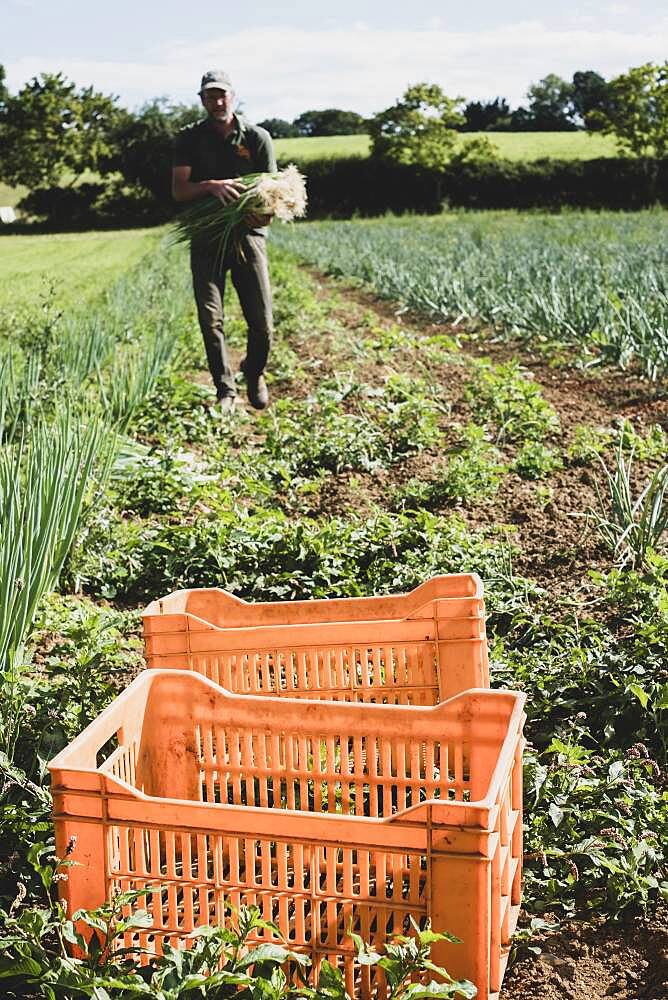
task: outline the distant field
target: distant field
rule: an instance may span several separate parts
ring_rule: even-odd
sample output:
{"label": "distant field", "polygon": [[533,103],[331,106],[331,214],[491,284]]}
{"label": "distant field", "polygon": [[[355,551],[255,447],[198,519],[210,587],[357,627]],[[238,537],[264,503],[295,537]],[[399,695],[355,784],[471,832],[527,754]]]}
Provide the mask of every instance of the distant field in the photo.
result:
{"label": "distant field", "polygon": [[23,236],[12,235],[0,236],[0,310],[13,310],[39,303],[41,297],[47,294],[51,283],[55,286],[59,307],[89,301],[105,290],[122,273],[137,262],[162,237],[162,230],[153,229]]}
{"label": "distant field", "polygon": [[368,156],[370,149],[370,141],[367,135],[282,139],[275,140],[275,144],[277,156],[280,161],[285,161],[291,158],[296,158],[302,160],[309,160],[321,158],[335,158],[351,156]]}
{"label": "distant field", "polygon": [[13,188],[5,184],[0,182],[0,207],[8,206],[13,207],[17,204],[19,200],[27,194],[27,188],[21,187]]}
{"label": "distant field", "polygon": [[[536,133],[501,133],[467,133],[463,138],[486,135],[497,148],[500,155],[509,159],[530,161],[546,157],[558,159],[590,159],[617,155],[614,138],[580,132]],[[291,158],[309,160],[323,157],[366,156],[369,152],[369,137],[364,135],[305,138],[275,140],[278,159],[285,162]]]}
{"label": "distant field", "polygon": [[[0,182],[0,207],[5,206],[9,206],[14,207],[28,192],[28,188],[21,186],[14,188]],[[100,179],[100,175],[90,171],[84,171],[73,185],[76,187],[81,184],[88,183],[97,183]],[[72,183],[73,178],[73,174],[66,174],[61,181],[61,186],[66,186]]]}

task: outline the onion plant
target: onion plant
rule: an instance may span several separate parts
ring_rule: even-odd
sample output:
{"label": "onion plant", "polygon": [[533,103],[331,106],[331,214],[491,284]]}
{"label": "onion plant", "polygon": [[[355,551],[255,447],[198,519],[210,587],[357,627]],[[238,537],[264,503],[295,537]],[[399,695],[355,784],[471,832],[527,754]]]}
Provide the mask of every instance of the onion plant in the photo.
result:
{"label": "onion plant", "polygon": [[105,478],[113,457],[115,438],[100,421],[81,424],[67,408],[61,408],[49,423],[40,420],[27,436],[16,443],[0,447],[0,676],[2,680],[0,714],[3,722],[0,746],[10,757],[17,731],[17,712],[20,708],[19,681],[25,658],[24,644],[40,600],[56,583],[79,526],[83,508],[96,477]]}
{"label": "onion plant", "polygon": [[138,408],[143,404],[155,385],[159,376],[169,361],[174,349],[174,337],[172,331],[167,328],[120,354],[105,373],[98,372],[98,384],[104,416],[120,431],[126,430]]}
{"label": "onion plant", "polygon": [[39,406],[40,396],[39,389],[43,363],[35,356],[29,356],[24,362],[18,361],[11,354],[7,354],[0,362],[0,444],[14,440],[24,426],[30,424],[35,411]]}
{"label": "onion plant", "polygon": [[611,471],[602,459],[600,459],[608,492],[607,500],[602,497],[599,489],[599,501],[604,512],[594,512],[597,526],[602,538],[614,554],[620,565],[637,569],[644,565],[650,552],[658,550],[668,526],[668,464],[657,470],[634,500],[632,478],[633,454],[626,458],[620,442],[617,452],[615,469]]}
{"label": "onion plant", "polygon": [[[236,179],[243,189],[236,200],[225,204],[216,198],[207,198],[191,203],[177,218],[172,238],[174,242],[196,242],[210,245],[214,248],[217,266],[221,266],[228,249],[235,244],[242,226],[254,216],[267,216],[287,222],[304,215],[306,210],[306,191],[304,178],[292,164],[283,170],[273,173],[256,173],[245,175]],[[238,245],[237,252],[242,253]]]}
{"label": "onion plant", "polygon": [[270,235],[275,242],[329,273],[358,278],[372,285],[377,293],[439,320],[480,322],[494,326],[501,335],[566,349],[586,364],[605,362],[637,366],[652,380],[668,372],[668,297],[665,276],[668,272],[665,212],[651,212],[622,216],[611,213],[572,213],[551,217],[539,214],[450,212],[438,218],[424,218],[314,222],[306,226],[277,228]]}

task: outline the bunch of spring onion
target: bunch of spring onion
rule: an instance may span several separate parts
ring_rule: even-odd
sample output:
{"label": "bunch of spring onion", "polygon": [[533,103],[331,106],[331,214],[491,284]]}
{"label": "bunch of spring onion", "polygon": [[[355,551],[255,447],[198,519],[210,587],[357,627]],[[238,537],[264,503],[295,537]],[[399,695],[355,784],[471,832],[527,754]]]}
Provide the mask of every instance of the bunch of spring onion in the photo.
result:
{"label": "bunch of spring onion", "polygon": [[244,188],[238,199],[226,204],[215,198],[206,198],[192,204],[181,213],[175,223],[174,242],[195,242],[209,245],[215,249],[216,263],[221,264],[231,244],[239,249],[238,238],[242,226],[253,216],[271,216],[285,222],[305,215],[307,198],[304,178],[292,163],[286,168],[275,173],[258,173],[245,175],[236,179]]}

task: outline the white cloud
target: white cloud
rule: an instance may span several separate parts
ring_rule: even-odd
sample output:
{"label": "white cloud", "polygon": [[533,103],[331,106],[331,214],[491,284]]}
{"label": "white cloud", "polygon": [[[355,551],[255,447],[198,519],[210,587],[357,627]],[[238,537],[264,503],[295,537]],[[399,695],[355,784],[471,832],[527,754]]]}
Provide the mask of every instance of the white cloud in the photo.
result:
{"label": "white cloud", "polygon": [[60,69],[80,85],[91,84],[102,91],[117,94],[131,107],[154,96],[167,95],[176,100],[193,101],[202,70],[220,65],[229,71],[250,115],[255,118],[274,116],[290,118],[308,108],[339,106],[369,114],[391,104],[411,82],[426,80],[440,84],[450,94],[475,99],[502,95],[515,104],[522,100],[530,83],[553,71],[568,78],[577,69],[594,69],[609,77],[646,61],[664,61],[667,46],[668,18],[658,18],[650,31],[600,30],[573,27],[567,30],[549,30],[541,21],[526,21],[476,33],[449,32],[442,29],[402,31],[365,27],[313,31],[289,27],[240,31],[201,43],[176,42],[151,49],[142,62],[93,61],[85,58],[45,59],[36,54],[6,64],[10,89],[15,89],[37,72]]}

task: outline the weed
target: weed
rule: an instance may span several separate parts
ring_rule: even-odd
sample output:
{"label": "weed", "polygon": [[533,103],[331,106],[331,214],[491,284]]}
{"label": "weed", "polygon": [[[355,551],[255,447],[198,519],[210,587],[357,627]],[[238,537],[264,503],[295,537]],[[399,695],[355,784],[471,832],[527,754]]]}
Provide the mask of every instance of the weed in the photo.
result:
{"label": "weed", "polygon": [[513,463],[512,467],[523,479],[538,480],[550,475],[562,467],[562,462],[560,457],[554,450],[549,448],[539,441],[529,441],[523,443]]}
{"label": "weed", "polygon": [[559,421],[554,409],[543,399],[540,386],[526,375],[515,360],[495,366],[483,361],[479,363],[474,378],[466,385],[465,396],[476,418],[494,428],[497,442],[512,442],[543,441],[546,436],[559,432]]}

